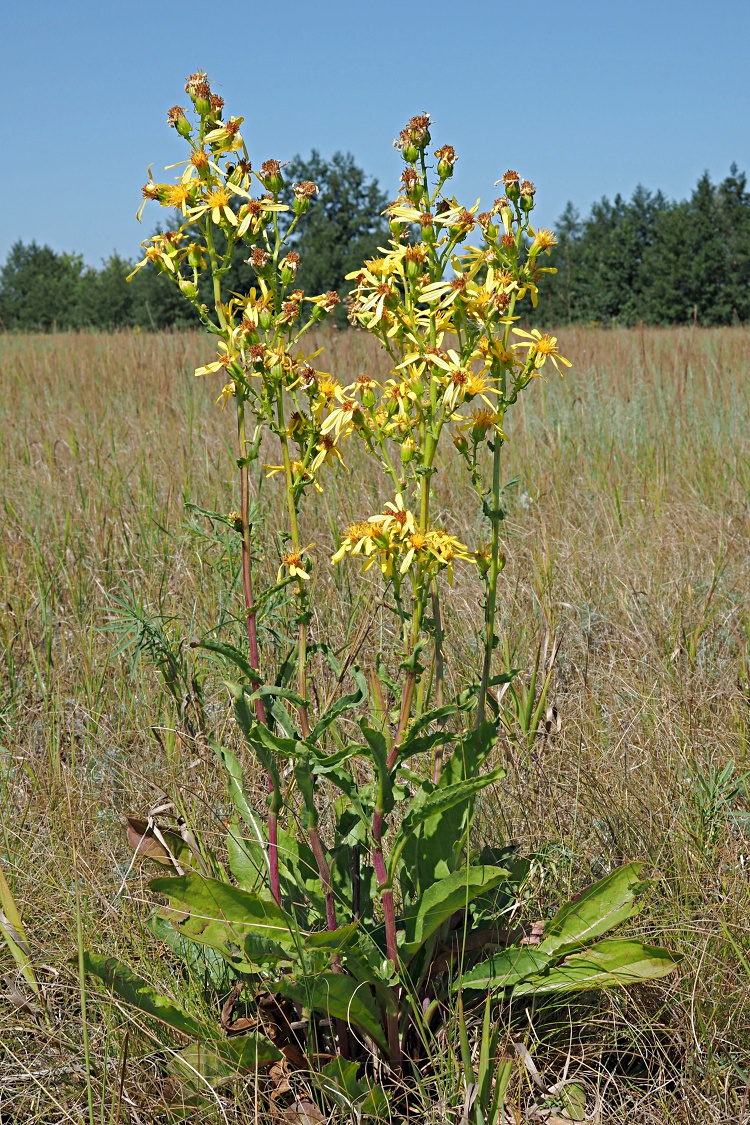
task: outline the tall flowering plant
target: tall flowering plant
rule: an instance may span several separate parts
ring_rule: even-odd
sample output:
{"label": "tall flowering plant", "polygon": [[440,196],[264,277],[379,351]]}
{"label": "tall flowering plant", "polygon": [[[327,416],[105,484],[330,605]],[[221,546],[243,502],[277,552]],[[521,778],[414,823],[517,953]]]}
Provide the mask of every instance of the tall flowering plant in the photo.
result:
{"label": "tall flowering plant", "polygon": [[[353,274],[349,320],[377,338],[389,360],[390,376],[320,373],[301,344],[307,330],[333,310],[336,294],[307,295],[297,288],[294,233],[317,194],[314,183],[294,184],[286,203],[282,166],[272,159],[253,170],[237,117],[227,119],[204,74],[187,79],[196,121],[175,106],[168,119],[190,148],[175,183],[147,182],[143,197],[178,211],[178,228],[147,239],[145,259],[176,283],[217,341],[217,357],[195,372],[221,381],[218,402],[235,406],[238,438],[239,509],[225,519],[240,535],[246,637],[242,646],[211,633],[195,644],[227,662],[226,689],[243,738],[268,779],[267,807],[254,806],[237,755],[200,725],[194,735],[210,743],[225,770],[233,811],[227,839],[227,869],[187,825],[131,818],[128,837],[135,850],[174,869],[150,884],[167,902],[152,915],[151,928],[177,952],[201,946],[224,1002],[219,1026],[205,1025],[112,959],[88,954],[88,966],[126,1000],[200,1043],[174,1052],[186,1073],[230,1074],[290,1062],[302,1073],[318,1075],[318,1095],[369,1117],[385,1114],[404,1075],[428,1077],[456,1034],[476,1122],[501,1120],[504,1083],[494,1067],[501,1026],[492,1015],[509,996],[608,986],[661,975],[675,968],[670,954],[629,939],[598,939],[633,913],[643,884],[639,863],[618,868],[543,925],[528,917],[527,862],[499,842],[479,850],[472,836],[476,797],[505,776],[495,756],[501,714],[493,686],[508,679],[493,667],[503,511],[500,454],[507,411],[543,368],[566,366],[555,337],[518,325],[522,300],[535,304],[554,234],[531,224],[535,187],[510,170],[490,211],[464,207],[446,191],[457,157],[449,144],[432,150],[428,115],[414,116],[396,141],[404,161],[401,195],[387,209],[392,239]],[[323,488],[346,440],[358,441],[392,493],[380,512],[354,512],[330,561],[379,571],[400,630],[401,652],[363,673],[352,656],[342,667],[321,639],[311,645],[328,655],[338,683],[352,686],[316,711],[307,692],[312,565],[299,535],[299,511],[310,488]],[[485,612],[479,661],[454,698],[445,697],[441,598],[457,564],[473,569],[483,589]],[[254,533],[249,471],[268,438],[282,454],[266,471],[284,476],[284,549],[274,584],[258,591],[259,537]],[[467,545],[434,519],[433,480],[446,456],[464,464],[488,533],[486,543]],[[258,643],[257,612],[284,589],[295,596],[296,642],[277,669]],[[223,292],[232,256],[244,241],[256,281],[246,294]],[[466,1011],[485,1005],[478,1065],[468,1043]],[[164,676],[173,695],[180,660],[170,656]],[[203,301],[201,273],[209,279],[213,301]]]}

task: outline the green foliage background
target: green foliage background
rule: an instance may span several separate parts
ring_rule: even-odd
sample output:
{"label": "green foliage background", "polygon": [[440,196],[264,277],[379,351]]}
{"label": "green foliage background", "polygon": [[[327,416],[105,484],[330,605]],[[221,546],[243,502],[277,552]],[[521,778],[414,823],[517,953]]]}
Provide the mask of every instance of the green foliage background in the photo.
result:
{"label": "green foliage background", "polygon": [[[550,258],[559,273],[547,280],[544,317],[549,324],[573,323],[719,326],[750,322],[750,196],[746,175],[733,165],[728,176],[717,185],[704,173],[689,199],[677,202],[638,186],[629,201],[620,196],[595,203],[585,219],[570,202],[554,226],[559,241]],[[124,279],[134,264],[114,254],[98,269],[85,265],[80,255],[57,253],[46,246],[16,242],[0,272],[0,330],[105,329],[137,327],[154,330],[198,323],[193,311],[152,267],[143,268],[128,285]],[[310,179],[321,187],[296,246],[302,261],[297,281],[310,295],[336,288],[344,301],[349,287],[342,279],[389,238],[382,213],[388,201],[378,184],[359,167],[351,154],[336,153],[327,161],[314,149],[307,160],[298,156],[283,170],[287,184]],[[251,269],[238,255],[226,288],[244,290],[252,281]],[[337,311],[339,325],[347,322],[344,304]]]}

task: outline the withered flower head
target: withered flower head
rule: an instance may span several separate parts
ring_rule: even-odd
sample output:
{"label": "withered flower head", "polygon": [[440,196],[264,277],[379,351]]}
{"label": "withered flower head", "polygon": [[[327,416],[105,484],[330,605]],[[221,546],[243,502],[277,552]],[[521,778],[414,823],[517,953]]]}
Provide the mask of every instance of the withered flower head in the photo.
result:
{"label": "withered flower head", "polygon": [[515,237],[510,234],[504,234],[501,239],[501,244],[505,247],[515,247]]}
{"label": "withered flower head", "polygon": [[299,304],[294,301],[287,301],[282,304],[281,316],[282,322],[291,323],[299,316],[300,310]]}
{"label": "withered flower head", "polygon": [[494,202],[493,207],[493,211],[498,212],[510,206],[510,203],[506,196],[497,198]]}
{"label": "withered flower head", "polygon": [[224,99],[220,96],[212,93],[210,96],[211,107],[215,114],[220,114],[225,104]]}
{"label": "withered flower head", "polygon": [[340,302],[340,297],[336,291],[328,291],[325,295],[325,299],[323,302],[323,306],[326,310],[328,312],[332,311]]}
{"label": "withered flower head", "polygon": [[252,163],[248,160],[239,160],[236,168],[240,171],[242,175],[249,175],[252,170]]}
{"label": "withered flower head", "polygon": [[263,361],[265,357],[265,345],[258,343],[252,345],[248,350],[248,354],[251,360],[255,363],[259,363]]}
{"label": "withered flower head", "polygon": [[419,219],[420,226],[423,228],[430,227],[433,225],[434,219],[433,215],[428,212],[420,214]]}
{"label": "withered flower head", "polygon": [[180,119],[185,118],[185,110],[183,107],[176,105],[171,108],[167,113],[167,119],[169,127],[175,127]]}
{"label": "withered flower head", "polygon": [[185,91],[193,97],[200,96],[210,97],[210,87],[206,71],[200,70],[188,76],[185,86]]}
{"label": "withered flower head", "polygon": [[531,182],[525,179],[521,184],[520,189],[522,195],[533,196],[536,191],[535,185]]}
{"label": "withered flower head", "polygon": [[264,161],[261,167],[261,176],[264,180],[273,176],[279,175],[280,171],[280,161],[273,159]]}
{"label": "withered flower head", "polygon": [[162,189],[159,185],[150,181],[141,187],[143,199],[154,200],[158,200]]}
{"label": "withered flower head", "polygon": [[450,145],[443,145],[435,151],[435,157],[440,161],[442,161],[451,166],[455,164],[457,157],[454,147]]}
{"label": "withered flower head", "polygon": [[308,388],[312,387],[317,382],[317,373],[313,367],[309,364],[305,364],[298,369],[298,375],[303,387]]}
{"label": "withered flower head", "polygon": [[408,246],[404,254],[405,261],[410,262],[416,262],[421,265],[426,261],[427,255],[426,249],[420,244],[414,244]]}
{"label": "withered flower head", "polygon": [[250,258],[248,261],[255,269],[260,270],[264,269],[270,258],[269,252],[262,248],[257,246],[252,248]]}
{"label": "withered flower head", "polygon": [[[292,185],[294,194],[297,199],[310,199],[315,194],[319,192],[318,186],[314,183],[310,181],[303,181]],[[276,164],[277,172],[279,168],[278,162],[267,162]]]}
{"label": "withered flower head", "polygon": [[483,232],[492,224],[493,216],[492,212],[481,212],[476,217],[477,222]]}
{"label": "withered flower head", "polygon": [[415,169],[411,168],[406,168],[402,174],[401,180],[407,193],[411,192],[419,181],[419,177]]}
{"label": "withered flower head", "polygon": [[502,177],[502,182],[506,188],[513,185],[517,185],[520,179],[519,174],[513,170],[508,170]]}

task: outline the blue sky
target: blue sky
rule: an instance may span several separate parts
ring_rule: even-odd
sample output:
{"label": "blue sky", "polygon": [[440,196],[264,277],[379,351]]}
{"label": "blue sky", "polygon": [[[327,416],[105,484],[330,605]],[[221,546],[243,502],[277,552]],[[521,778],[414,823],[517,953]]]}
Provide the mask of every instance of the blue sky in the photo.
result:
{"label": "blue sky", "polygon": [[620,3],[568,0],[394,2],[245,0],[241,3],[64,1],[6,4],[0,22],[4,66],[2,132],[5,166],[0,181],[0,263],[15,239],[38,240],[97,264],[115,250],[132,257],[157,218],[157,207],[139,228],[134,216],[149,163],[156,173],[183,152],[164,115],[171,104],[186,104],[184,77],[203,67],[231,113],[245,116],[244,134],[256,164],[271,156],[283,160],[317,147],[324,156],[346,149],[393,196],[401,169],[391,142],[410,115],[427,109],[436,121],[432,133],[436,144],[452,143],[460,154],[454,186],[461,200],[494,199],[493,182],[510,166],[537,183],[538,221],[550,226],[570,198],[584,211],[601,195],[629,194],[639,182],[681,199],[705,169],[720,180],[733,160],[750,172],[747,62],[750,57],[750,3],[746,0],[630,0]]}

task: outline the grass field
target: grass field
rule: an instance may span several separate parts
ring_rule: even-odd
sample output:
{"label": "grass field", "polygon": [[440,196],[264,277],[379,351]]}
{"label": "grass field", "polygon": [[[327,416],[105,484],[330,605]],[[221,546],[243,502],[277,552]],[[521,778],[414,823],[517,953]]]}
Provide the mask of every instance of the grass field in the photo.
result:
{"label": "grass field", "polygon": [[[561,331],[561,349],[575,364],[569,377],[532,386],[512,419],[505,463],[508,512],[499,628],[524,685],[540,650],[550,672],[548,730],[525,734],[513,719],[502,750],[509,764],[503,791],[483,803],[481,831],[515,841],[538,858],[539,895],[551,905],[624,859],[645,859],[658,875],[637,929],[684,955],[679,978],[577,1004],[574,1035],[563,1008],[556,1026],[532,1020],[526,1031],[546,1081],[558,1079],[566,1060],[601,1096],[601,1122],[750,1122],[750,806],[745,778],[750,727],[750,330],[576,330]],[[223,580],[237,571],[234,545],[185,504],[226,512],[236,506],[232,420],[213,405],[220,386],[192,379],[192,367],[211,358],[211,345],[196,334],[0,336],[0,419],[3,510],[0,540],[0,860],[28,932],[32,960],[46,989],[55,1024],[47,1031],[18,986],[11,959],[0,944],[7,993],[0,1001],[0,1122],[87,1121],[87,1084],[98,1121],[166,1121],[160,1059],[132,1027],[123,1013],[92,990],[86,995],[90,1079],[82,1044],[82,997],[75,963],[78,924],[84,947],[115,954],[177,996],[180,973],[145,929],[150,870],[130,867],[123,814],[142,813],[164,794],[179,793],[199,828],[219,840],[226,798],[211,761],[170,737],[170,719],[155,670],[116,652],[121,639],[109,628],[117,598],[133,599],[185,639],[210,627],[229,610]],[[352,566],[332,575],[326,563],[339,524],[375,510],[373,486],[352,454],[348,467],[309,508],[305,542],[315,538],[319,596],[311,634],[346,641],[361,626],[364,662],[389,638],[375,627],[375,587]],[[481,610],[467,576],[458,574],[448,608],[459,641],[447,653],[447,676],[475,662]],[[435,478],[442,521],[465,541],[475,544],[482,530],[467,523],[464,483],[448,465]],[[362,335],[342,333],[326,337],[325,370],[377,371],[383,363]],[[254,1121],[252,1093],[233,1101],[222,1094],[193,1119]],[[270,552],[276,549],[273,514],[281,495],[277,477],[259,486]],[[528,1076],[519,1061],[511,1089],[518,1107],[526,1103]],[[208,681],[216,726],[226,722],[220,687]]]}

